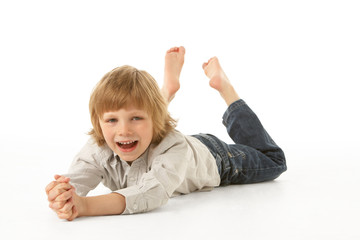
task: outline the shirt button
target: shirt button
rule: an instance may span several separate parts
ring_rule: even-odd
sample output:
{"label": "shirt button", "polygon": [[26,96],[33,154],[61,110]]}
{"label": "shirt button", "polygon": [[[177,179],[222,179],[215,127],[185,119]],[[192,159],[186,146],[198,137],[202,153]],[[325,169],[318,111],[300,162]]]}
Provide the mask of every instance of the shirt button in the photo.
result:
{"label": "shirt button", "polygon": [[134,204],[133,206],[134,210],[137,210],[137,204]]}

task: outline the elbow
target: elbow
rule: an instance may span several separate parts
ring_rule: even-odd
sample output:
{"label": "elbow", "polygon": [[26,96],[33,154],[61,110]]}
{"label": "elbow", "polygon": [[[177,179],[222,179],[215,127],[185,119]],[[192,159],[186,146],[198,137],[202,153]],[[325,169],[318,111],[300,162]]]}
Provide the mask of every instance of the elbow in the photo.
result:
{"label": "elbow", "polygon": [[125,198],[126,204],[125,210],[124,210],[123,214],[131,214],[144,213],[152,211],[158,208],[159,208],[167,203],[169,199],[169,197],[166,192],[167,191],[162,191],[160,192],[158,191],[155,193],[151,191],[150,192],[146,192],[138,195],[135,199],[129,198]]}

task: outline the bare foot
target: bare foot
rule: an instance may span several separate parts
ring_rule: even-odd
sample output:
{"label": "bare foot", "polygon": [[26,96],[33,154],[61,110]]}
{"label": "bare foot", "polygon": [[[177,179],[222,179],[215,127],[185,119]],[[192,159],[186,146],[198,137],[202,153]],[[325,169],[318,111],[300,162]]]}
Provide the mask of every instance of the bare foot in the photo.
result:
{"label": "bare foot", "polygon": [[175,47],[170,49],[166,52],[165,59],[164,81],[163,86],[161,90],[163,95],[168,102],[170,102],[174,97],[176,92],[179,90],[180,86],[179,80],[182,67],[184,62],[185,48],[181,46],[182,47]]}
{"label": "bare foot", "polygon": [[210,80],[209,84],[213,88],[217,90],[221,95],[227,104],[228,105],[229,105],[235,101],[240,99],[224,72],[220,65],[219,61],[217,57],[212,57],[214,58],[208,59],[210,60],[202,65],[202,66],[206,75]]}

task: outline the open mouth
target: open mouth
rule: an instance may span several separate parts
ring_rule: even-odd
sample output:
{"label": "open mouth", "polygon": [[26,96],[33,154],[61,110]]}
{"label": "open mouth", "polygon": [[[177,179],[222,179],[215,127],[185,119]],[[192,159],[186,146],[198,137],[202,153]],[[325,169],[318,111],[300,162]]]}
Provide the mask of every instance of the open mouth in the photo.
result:
{"label": "open mouth", "polygon": [[117,146],[121,149],[120,150],[128,152],[129,151],[131,151],[135,149],[138,143],[138,141],[128,141],[126,142],[116,142]]}

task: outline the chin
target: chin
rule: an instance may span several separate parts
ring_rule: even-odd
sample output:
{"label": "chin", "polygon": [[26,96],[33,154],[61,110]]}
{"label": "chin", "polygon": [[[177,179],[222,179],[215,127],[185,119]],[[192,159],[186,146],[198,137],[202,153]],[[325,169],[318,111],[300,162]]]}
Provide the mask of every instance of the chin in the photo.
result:
{"label": "chin", "polygon": [[120,158],[122,160],[128,162],[132,162],[139,158],[140,156],[135,155],[137,156],[133,157],[135,156],[124,156],[124,154],[122,153],[119,154],[118,152],[117,154]]}

